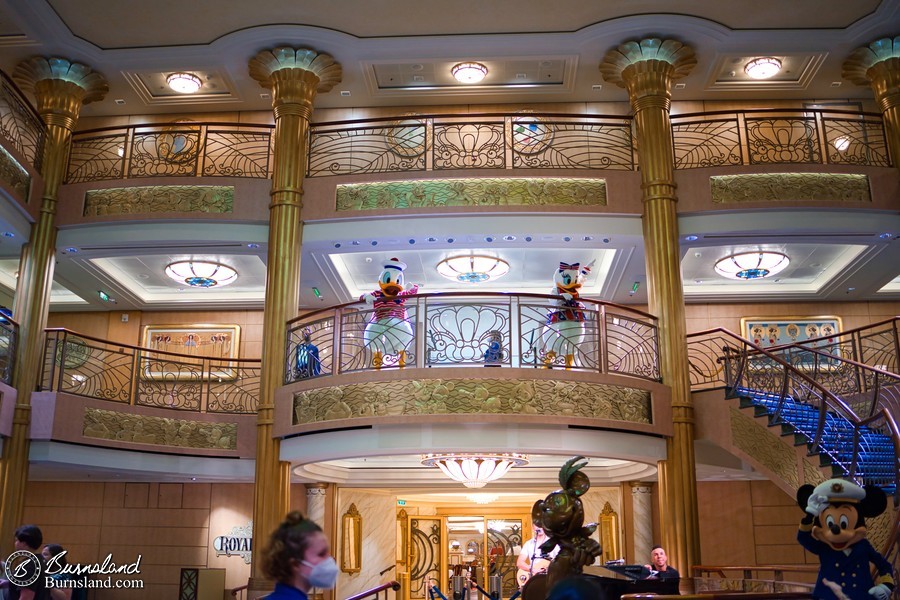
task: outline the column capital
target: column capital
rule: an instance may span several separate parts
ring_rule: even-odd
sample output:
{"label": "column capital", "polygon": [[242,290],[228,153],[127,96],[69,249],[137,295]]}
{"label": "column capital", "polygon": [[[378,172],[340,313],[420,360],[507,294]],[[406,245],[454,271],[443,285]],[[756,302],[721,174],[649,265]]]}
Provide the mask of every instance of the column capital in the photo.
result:
{"label": "column capital", "polygon": [[308,496],[317,495],[326,495],[327,484],[323,483],[305,483],[304,485],[306,488]]}
{"label": "column capital", "polygon": [[639,98],[646,96],[670,96],[672,81],[687,76],[697,63],[693,48],[678,41],[669,39],[648,38],[637,41],[628,41],[607,53],[600,64],[599,69],[605,81],[627,89],[633,103]]}
{"label": "column capital", "polygon": [[631,488],[632,494],[644,493],[648,493],[652,492],[652,482],[630,481],[629,485]]}
{"label": "column capital", "polygon": [[276,107],[281,103],[290,103],[311,104],[315,94],[329,92],[342,78],[342,66],[328,54],[305,48],[280,47],[258,52],[249,62],[249,73],[262,87],[273,90],[273,103]]}
{"label": "column capital", "polygon": [[87,66],[58,57],[34,57],[19,63],[11,77],[23,91],[34,93],[36,99],[38,112],[46,119],[51,115],[57,115],[65,120],[64,125],[70,120],[72,129],[83,105],[103,99],[108,91],[108,84],[104,77]]}
{"label": "column capital", "polygon": [[900,100],[900,36],[892,38],[882,38],[862,47],[858,48],[849,55],[842,66],[842,77],[858,85],[867,85],[872,87],[877,101],[883,111],[897,105]]}

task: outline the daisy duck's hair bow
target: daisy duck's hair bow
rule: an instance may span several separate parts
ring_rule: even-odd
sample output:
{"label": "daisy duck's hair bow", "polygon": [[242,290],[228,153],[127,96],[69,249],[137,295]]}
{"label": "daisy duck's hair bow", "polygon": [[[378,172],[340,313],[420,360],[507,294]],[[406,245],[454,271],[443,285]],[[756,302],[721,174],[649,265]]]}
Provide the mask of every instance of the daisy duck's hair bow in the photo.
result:
{"label": "daisy duck's hair bow", "polygon": [[591,267],[595,261],[593,261],[582,268],[579,262],[571,264],[566,263],[562,262],[559,263],[559,273],[567,270],[573,270],[580,271],[581,275],[585,276],[589,274]]}

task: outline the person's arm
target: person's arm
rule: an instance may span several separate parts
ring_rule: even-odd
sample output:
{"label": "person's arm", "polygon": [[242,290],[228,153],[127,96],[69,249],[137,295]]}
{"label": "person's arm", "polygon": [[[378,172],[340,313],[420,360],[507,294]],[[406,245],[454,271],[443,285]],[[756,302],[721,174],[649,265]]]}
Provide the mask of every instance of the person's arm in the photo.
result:
{"label": "person's arm", "polygon": [[51,600],[71,600],[72,594],[72,588],[52,588],[50,591],[50,596]]}
{"label": "person's arm", "polygon": [[517,559],[516,565],[517,569],[524,571],[528,571],[530,569],[531,551],[529,542],[526,542],[523,547]]}

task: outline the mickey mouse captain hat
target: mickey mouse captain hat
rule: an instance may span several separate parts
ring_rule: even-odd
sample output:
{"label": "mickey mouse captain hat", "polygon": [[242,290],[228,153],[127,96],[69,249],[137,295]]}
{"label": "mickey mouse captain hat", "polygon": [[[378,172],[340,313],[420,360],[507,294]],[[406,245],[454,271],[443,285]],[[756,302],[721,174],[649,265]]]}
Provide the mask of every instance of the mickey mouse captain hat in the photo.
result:
{"label": "mickey mouse captain hat", "polygon": [[841,479],[831,479],[822,483],[815,487],[808,501],[807,508],[807,512],[811,512],[810,507],[816,507],[819,509],[811,514],[819,514],[826,505],[833,502],[858,503],[866,497],[866,493],[864,489],[855,483]]}

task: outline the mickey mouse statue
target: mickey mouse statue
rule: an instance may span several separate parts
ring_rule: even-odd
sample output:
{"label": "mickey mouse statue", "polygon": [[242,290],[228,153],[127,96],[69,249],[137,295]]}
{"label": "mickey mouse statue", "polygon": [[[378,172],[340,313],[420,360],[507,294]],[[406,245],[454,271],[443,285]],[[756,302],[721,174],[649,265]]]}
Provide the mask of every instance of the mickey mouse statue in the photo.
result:
{"label": "mickey mouse statue", "polygon": [[[866,538],[867,532],[865,517],[877,517],[887,508],[886,492],[874,486],[861,487],[853,482],[840,479],[830,479],[814,487],[808,484],[800,487],[797,493],[797,503],[807,513],[801,521],[797,537],[798,541],[805,549],[819,557],[820,568],[813,594],[818,600],[889,600],[894,584],[891,564],[877,552]],[[869,567],[870,562],[876,566],[878,576],[873,582]]]}

